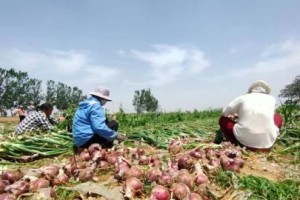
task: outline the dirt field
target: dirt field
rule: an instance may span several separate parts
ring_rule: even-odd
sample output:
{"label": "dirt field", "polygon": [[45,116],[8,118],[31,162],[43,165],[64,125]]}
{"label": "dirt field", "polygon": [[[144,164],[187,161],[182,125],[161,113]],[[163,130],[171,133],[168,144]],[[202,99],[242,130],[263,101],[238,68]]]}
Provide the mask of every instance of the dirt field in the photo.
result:
{"label": "dirt field", "polygon": [[[300,179],[299,163],[293,163],[294,156],[288,155],[278,154],[275,147],[270,153],[259,153],[243,150],[243,157],[245,164],[237,174],[240,177],[248,177],[252,176],[261,178],[265,178],[270,181],[270,184],[279,183],[285,180],[291,180],[298,183]],[[79,182],[75,176],[69,182],[62,186],[61,192],[56,192],[58,199],[70,200],[75,198],[71,195],[80,195],[81,199],[88,200],[92,199],[105,200],[111,199],[118,200],[122,200],[124,199],[122,191],[123,182],[120,182],[114,179],[114,171],[112,166],[104,171],[100,169],[95,170],[92,180],[84,182]],[[237,200],[246,199],[247,195],[249,196],[249,191],[253,191],[255,190],[237,190],[232,186],[226,189],[222,189],[216,184],[214,172],[206,169],[206,172],[209,176],[210,182],[204,191],[211,193],[212,198],[223,200]],[[55,157],[43,158],[30,163],[26,163],[9,165],[0,165],[0,169],[20,169],[26,174],[28,170],[45,167],[50,165],[50,163],[54,163],[61,167],[64,164],[70,162],[70,155],[65,154]],[[171,156],[166,150],[158,149],[148,144],[145,144],[140,141],[137,141],[131,144],[137,146],[145,150],[145,155],[158,155],[164,162]],[[0,117],[0,132],[10,133],[14,131],[19,121],[19,117]],[[43,190],[34,193],[26,194],[28,198],[20,198],[26,200],[39,199],[39,195],[43,195]],[[150,186],[146,185],[142,197],[137,199],[144,200],[149,199],[150,191]],[[272,189],[273,185],[269,185],[265,181],[266,188],[268,188],[261,191],[267,192]],[[144,167],[137,164],[136,160],[132,159],[136,166],[138,166],[145,171],[149,169],[148,166]],[[236,184],[236,177],[232,177],[230,180],[226,180],[231,184]],[[294,193],[292,198],[285,197],[281,199],[299,199]],[[183,140],[195,143],[193,138],[186,140],[186,138]],[[122,145],[117,147],[117,149],[124,147]],[[246,182],[251,185],[253,182]],[[202,141],[203,140],[198,138],[197,140]],[[1,141],[1,133],[0,135],[0,143]],[[48,187],[49,191],[52,187]],[[127,159],[131,159],[129,156]]]}
{"label": "dirt field", "polygon": [[0,117],[0,123],[18,123],[19,121],[19,117],[15,116],[16,117]]}

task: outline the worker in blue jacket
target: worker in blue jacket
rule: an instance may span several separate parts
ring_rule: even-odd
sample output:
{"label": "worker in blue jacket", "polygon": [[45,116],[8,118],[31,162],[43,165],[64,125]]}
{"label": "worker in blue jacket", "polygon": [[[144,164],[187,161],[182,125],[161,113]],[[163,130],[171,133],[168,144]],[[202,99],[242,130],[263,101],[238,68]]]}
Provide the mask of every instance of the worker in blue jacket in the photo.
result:
{"label": "worker in blue jacket", "polygon": [[102,147],[107,148],[111,148],[115,139],[121,142],[126,138],[123,135],[117,132],[118,124],[115,120],[107,121],[105,111],[103,107],[107,101],[113,100],[109,96],[110,91],[106,88],[100,86],[94,90],[87,99],[79,103],[78,108],[75,114],[73,121],[72,130],[74,143],[77,148],[85,148],[89,147],[92,143],[99,143]]}

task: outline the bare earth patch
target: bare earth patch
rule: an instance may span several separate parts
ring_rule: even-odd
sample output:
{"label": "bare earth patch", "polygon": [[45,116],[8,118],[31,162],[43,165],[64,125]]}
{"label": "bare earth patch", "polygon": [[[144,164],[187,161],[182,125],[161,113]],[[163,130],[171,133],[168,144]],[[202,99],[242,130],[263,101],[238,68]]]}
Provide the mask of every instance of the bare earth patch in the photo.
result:
{"label": "bare earth patch", "polygon": [[0,117],[0,123],[12,123],[17,124],[19,121],[19,117]]}
{"label": "bare earth patch", "polygon": [[267,155],[263,154],[256,154],[252,153],[254,154],[250,156],[252,157],[245,158],[245,163],[244,167],[241,170],[241,175],[247,175],[245,176],[251,175],[266,178],[270,180],[277,181],[284,179],[284,168],[278,164],[272,161],[268,161],[267,159]]}

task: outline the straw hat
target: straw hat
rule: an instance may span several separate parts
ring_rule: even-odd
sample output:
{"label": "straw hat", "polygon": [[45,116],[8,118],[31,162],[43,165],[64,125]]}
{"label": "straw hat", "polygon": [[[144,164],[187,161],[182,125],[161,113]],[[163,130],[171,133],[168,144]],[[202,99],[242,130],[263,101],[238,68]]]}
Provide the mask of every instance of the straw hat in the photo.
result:
{"label": "straw hat", "polygon": [[248,93],[254,92],[258,92],[268,94],[270,94],[271,90],[271,89],[268,83],[262,80],[258,80],[254,82],[253,82],[249,88],[248,91]]}
{"label": "straw hat", "polygon": [[109,96],[110,92],[109,89],[106,88],[101,86],[99,86],[92,92],[90,92],[90,95],[93,95],[99,97],[108,101],[112,101],[111,97],[110,99]]}

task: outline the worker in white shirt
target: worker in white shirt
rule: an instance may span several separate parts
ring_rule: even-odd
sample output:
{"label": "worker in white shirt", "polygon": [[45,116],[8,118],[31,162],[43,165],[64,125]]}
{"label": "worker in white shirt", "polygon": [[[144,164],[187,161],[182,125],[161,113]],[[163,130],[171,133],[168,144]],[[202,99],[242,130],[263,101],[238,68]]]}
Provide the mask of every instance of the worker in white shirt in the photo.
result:
{"label": "worker in white shirt", "polygon": [[249,88],[247,94],[237,97],[225,107],[219,120],[220,128],[225,138],[232,143],[246,146],[249,150],[258,151],[270,151],[270,149],[274,144],[279,134],[279,130],[283,123],[282,116],[279,114],[275,113],[275,107],[276,101],[274,97],[270,95],[271,89],[269,85],[265,81],[259,80],[253,83]]}

